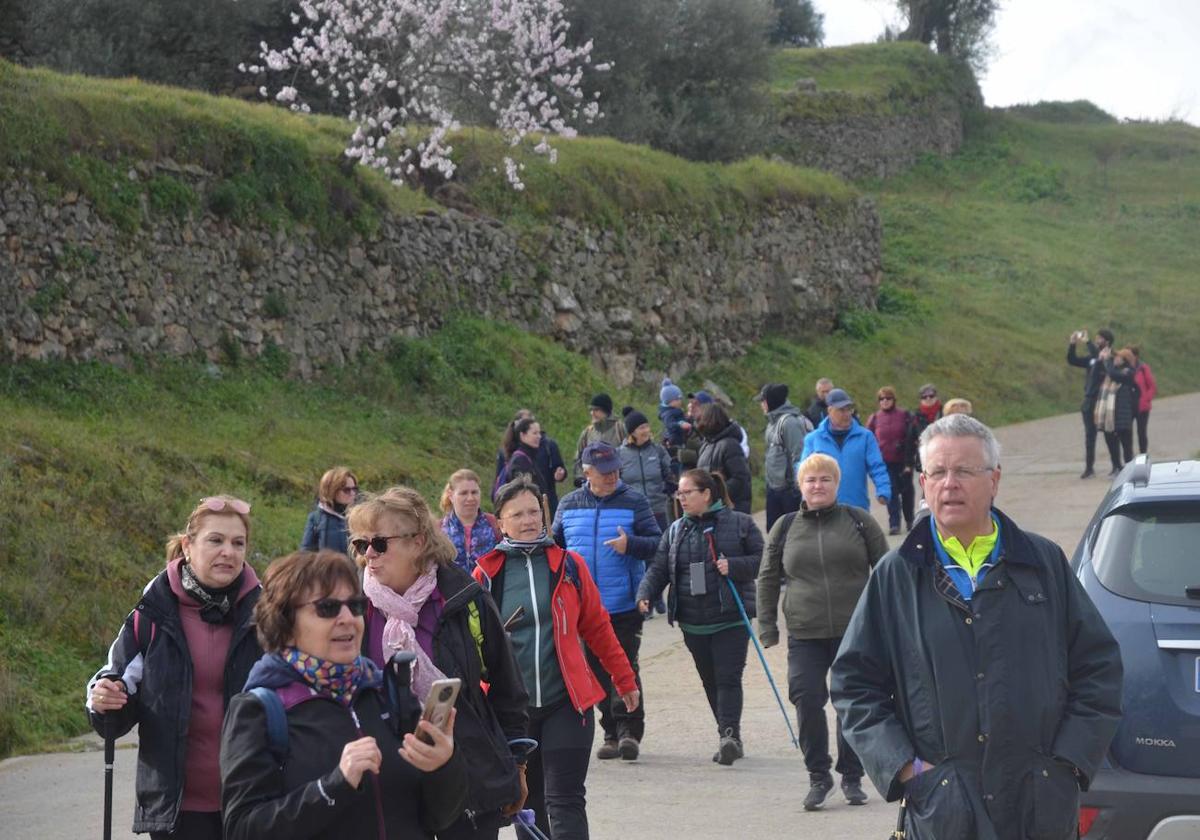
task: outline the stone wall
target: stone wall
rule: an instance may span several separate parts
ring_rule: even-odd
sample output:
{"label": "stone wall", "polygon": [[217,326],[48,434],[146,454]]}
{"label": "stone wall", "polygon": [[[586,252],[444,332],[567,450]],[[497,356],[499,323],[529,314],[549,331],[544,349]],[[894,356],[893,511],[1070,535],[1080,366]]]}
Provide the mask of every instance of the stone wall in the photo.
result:
{"label": "stone wall", "polygon": [[963,141],[963,114],[955,105],[904,114],[874,114],[846,115],[830,121],[810,120],[793,120],[783,126],[789,142],[788,159],[798,164],[830,171],[848,179],[885,178],[903,172],[926,154],[949,156],[958,151]]}
{"label": "stone wall", "polygon": [[881,226],[874,206],[865,198],[847,206],[792,206],[765,213],[748,223],[678,226],[661,217],[631,219],[623,235],[563,219],[555,226],[530,231],[454,212],[390,218],[374,238],[331,249],[304,230],[281,232],[241,228],[214,216],[154,221],[130,237],[100,218],[87,200],[72,193],[49,199],[27,176],[0,171],[0,353],[10,358],[97,359],[121,364],[138,355],[167,353],[219,360],[233,352],[255,357],[273,343],[288,353],[293,372],[305,377],[325,366],[343,364],[361,349],[382,350],[393,334],[424,335],[455,313],[468,313],[517,325],[590,356],[621,385],[743,352],[769,330],[813,335],[830,329],[840,309],[872,305],[880,276]]}

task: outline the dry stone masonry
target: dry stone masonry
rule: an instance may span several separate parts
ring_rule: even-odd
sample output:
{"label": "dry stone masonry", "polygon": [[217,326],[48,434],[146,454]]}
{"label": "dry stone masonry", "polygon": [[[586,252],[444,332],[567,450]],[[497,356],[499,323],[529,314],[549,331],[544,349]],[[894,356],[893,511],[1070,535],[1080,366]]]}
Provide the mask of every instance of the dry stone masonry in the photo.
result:
{"label": "dry stone masonry", "polygon": [[658,217],[629,219],[622,234],[566,219],[533,231],[451,211],[387,219],[375,237],[338,247],[322,246],[310,231],[243,228],[212,215],[152,220],[130,236],[102,219],[84,197],[41,190],[30,174],[0,170],[0,354],[11,359],[93,359],[122,364],[139,355],[168,354],[220,360],[232,353],[255,357],[272,345],[286,351],[293,374],[306,377],[327,366],[347,364],[360,350],[381,350],[393,335],[423,336],[457,313],[481,316],[552,338],[590,357],[619,384],[739,354],[770,330],[812,335],[827,331],[843,308],[872,306],[880,275],[881,226],[875,208],[866,198],[846,206],[798,205],[765,211],[751,221],[699,225]]}

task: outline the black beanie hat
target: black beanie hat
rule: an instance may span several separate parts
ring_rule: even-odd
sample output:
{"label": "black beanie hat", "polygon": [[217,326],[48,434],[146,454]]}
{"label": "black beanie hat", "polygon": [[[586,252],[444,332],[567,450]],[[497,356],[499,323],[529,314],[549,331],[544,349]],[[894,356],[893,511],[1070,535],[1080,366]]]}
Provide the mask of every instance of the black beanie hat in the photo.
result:
{"label": "black beanie hat", "polygon": [[622,410],[625,426],[627,433],[631,434],[642,425],[650,423],[648,418],[641,412],[629,406],[625,406]]}
{"label": "black beanie hat", "polygon": [[774,411],[784,404],[788,398],[789,390],[787,384],[780,384],[768,383],[762,387],[758,396],[758,400],[766,402],[768,411]]}
{"label": "black beanie hat", "polygon": [[611,415],[613,410],[613,402],[611,397],[607,394],[603,393],[599,393],[592,397],[589,406],[591,408],[597,408],[605,412],[606,414]]}

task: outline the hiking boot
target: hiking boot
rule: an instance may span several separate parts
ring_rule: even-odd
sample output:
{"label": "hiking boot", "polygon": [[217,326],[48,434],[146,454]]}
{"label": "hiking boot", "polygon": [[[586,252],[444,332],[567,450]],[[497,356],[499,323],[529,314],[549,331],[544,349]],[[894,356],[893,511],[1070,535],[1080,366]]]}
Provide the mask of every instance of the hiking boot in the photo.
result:
{"label": "hiking boot", "polygon": [[803,802],[803,808],[807,811],[813,811],[818,810],[823,807],[824,801],[832,789],[833,785],[833,781],[831,776],[819,777],[810,780],[810,789]]}
{"label": "hiking boot", "polygon": [[632,761],[638,758],[640,746],[638,740],[630,736],[625,736],[620,738],[617,747],[618,752],[621,759],[627,761]]}
{"label": "hiking boot", "polygon": [[1080,475],[1080,479],[1085,479],[1095,476],[1094,469],[1088,466]]}
{"label": "hiking boot", "polygon": [[890,526],[888,533],[890,535],[900,535],[900,528],[897,524],[897,526]]}
{"label": "hiking boot", "polygon": [[860,779],[849,779],[843,778],[841,785],[842,792],[848,804],[854,806],[864,805],[868,800],[867,794],[863,791]]}
{"label": "hiking boot", "polygon": [[617,758],[620,754],[618,743],[616,740],[605,739],[602,745],[596,752],[596,758],[603,760],[609,760]]}
{"label": "hiking boot", "polygon": [[734,733],[733,727],[724,729],[724,733],[720,738],[718,750],[714,758],[716,762],[724,766],[728,766],[738,759],[744,757],[744,750],[741,741]]}

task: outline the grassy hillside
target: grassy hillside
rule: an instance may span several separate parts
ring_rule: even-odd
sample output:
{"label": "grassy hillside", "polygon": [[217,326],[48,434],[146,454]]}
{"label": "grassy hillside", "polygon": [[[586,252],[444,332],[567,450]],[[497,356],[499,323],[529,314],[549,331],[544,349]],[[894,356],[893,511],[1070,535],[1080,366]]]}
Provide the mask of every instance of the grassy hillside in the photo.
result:
{"label": "grassy hillside", "polygon": [[[351,129],[346,121],[330,117],[300,115],[264,103],[251,103],[130,80],[117,81],[20,68],[0,59],[0,177],[6,167],[40,174],[50,192],[77,191],[91,198],[102,215],[130,233],[138,229],[146,214],[183,216],[208,210],[241,223],[308,226],[328,241],[372,233],[384,213],[410,214],[444,209],[422,189],[394,189],[378,173],[348,164],[342,152]],[[459,171],[453,192],[455,207],[471,206],[501,219],[542,224],[563,215],[612,227],[631,211],[660,214],[708,223],[718,216],[738,218],[773,203],[842,203],[855,196],[855,191],[834,176],[759,158],[726,166],[689,162],[663,153],[602,138],[558,139],[559,161],[554,167],[525,147],[516,150],[529,190],[515,192],[503,182],[502,156],[514,153],[495,132],[469,128],[452,139]]]}
{"label": "grassy hillside", "polygon": [[[0,754],[27,749],[82,730],[82,682],[102,662],[104,647],[145,580],[161,567],[161,545],[199,496],[218,491],[236,492],[254,503],[252,554],[260,569],[270,557],[295,547],[319,472],[335,462],[353,465],[366,489],[407,481],[434,496],[448,472],[467,463],[488,480],[501,426],[517,406],[532,406],[568,454],[585,419],[587,398],[606,384],[582,358],[515,330],[464,320],[425,340],[396,340],[388,354],[365,358],[323,381],[305,384],[280,380],[267,365],[223,369],[218,377],[195,365],[162,361],[123,372],[99,365],[0,364],[0,660]],[[689,389],[711,376],[737,400],[736,416],[748,424],[760,459],[762,416],[750,398],[764,380],[788,381],[800,403],[818,375],[831,375],[869,410],[875,387],[893,383],[909,408],[922,381],[932,380],[946,396],[970,396],[984,420],[999,424],[1077,408],[1082,377],[1063,363],[1066,336],[1079,326],[1114,328],[1120,344],[1140,342],[1165,394],[1200,389],[1200,371],[1189,354],[1198,313],[1195,252],[1200,236],[1200,131],[1183,125],[1107,124],[1086,107],[1062,106],[989,113],[972,125],[964,151],[951,161],[928,159],[903,178],[857,186],[877,196],[884,221],[886,277],[877,311],[845,311],[831,337],[772,336],[749,353],[683,379]],[[656,395],[609,389],[619,403],[630,400],[652,417]],[[532,185],[513,217],[540,217],[539,191]],[[581,172],[613,171],[611,158],[578,165]],[[626,183],[613,173],[602,195],[611,196]]]}

